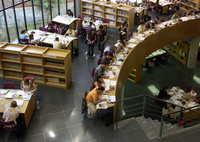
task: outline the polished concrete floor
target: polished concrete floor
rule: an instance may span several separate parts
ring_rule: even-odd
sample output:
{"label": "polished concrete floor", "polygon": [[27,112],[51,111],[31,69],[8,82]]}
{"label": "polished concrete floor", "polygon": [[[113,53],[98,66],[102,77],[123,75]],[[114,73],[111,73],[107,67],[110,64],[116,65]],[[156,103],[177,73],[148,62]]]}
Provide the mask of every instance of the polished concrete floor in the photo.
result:
{"label": "polished concrete floor", "polygon": [[[149,140],[142,130],[134,121],[128,125],[126,125],[114,131],[114,126],[105,127],[101,120],[101,114],[99,119],[97,118],[93,120],[85,119],[81,113],[81,101],[82,95],[85,90],[89,91],[89,88],[92,82],[91,69],[97,66],[97,61],[99,58],[99,52],[95,45],[95,57],[92,59],[87,59],[86,56],[87,47],[82,39],[79,42],[79,56],[73,59],[72,68],[73,81],[68,90],[39,85],[39,91],[38,91],[40,103],[40,109],[35,111],[35,112],[29,126],[24,135],[19,141],[26,142],[95,142],[148,142]],[[142,94],[152,95],[157,94],[160,89],[164,86],[179,86],[182,88],[186,88],[189,84],[195,87],[198,93],[200,90],[199,86],[200,80],[200,64],[198,61],[196,69],[189,69],[177,60],[170,56],[170,61],[165,65],[159,64],[153,69],[143,70],[141,80],[138,84],[134,84],[128,81],[125,84],[125,98],[126,98]],[[185,142],[199,142],[200,125],[196,127],[161,139],[156,139],[151,141],[157,141],[174,142],[178,141]],[[108,39],[105,46],[112,46],[118,38],[117,30],[113,29],[108,29]],[[14,134],[6,131],[5,136],[5,142],[12,142],[16,141]],[[2,83],[10,81],[0,79],[0,88],[2,88]],[[15,82],[16,88],[20,88],[20,82]],[[149,14],[155,17],[155,13],[150,12]],[[2,134],[0,134],[0,142],[2,139]],[[166,19],[167,19],[167,16],[161,16]],[[153,86],[153,89],[147,86]]]}

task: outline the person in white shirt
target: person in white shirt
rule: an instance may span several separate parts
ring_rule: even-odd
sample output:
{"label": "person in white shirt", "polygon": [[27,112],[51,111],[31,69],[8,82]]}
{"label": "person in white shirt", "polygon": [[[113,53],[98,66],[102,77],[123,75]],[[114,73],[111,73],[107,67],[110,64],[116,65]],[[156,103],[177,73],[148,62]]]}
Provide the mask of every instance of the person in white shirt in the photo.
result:
{"label": "person in white shirt", "polygon": [[[17,119],[20,113],[18,109],[17,108],[17,102],[16,101],[12,101],[11,104],[10,108],[6,108],[3,114],[3,119],[6,121],[10,121],[14,120],[15,124],[17,124],[16,118]],[[7,127],[9,127],[8,125]]]}
{"label": "person in white shirt", "polygon": [[198,95],[197,94],[194,88],[193,87],[189,93],[186,93],[194,98]]}

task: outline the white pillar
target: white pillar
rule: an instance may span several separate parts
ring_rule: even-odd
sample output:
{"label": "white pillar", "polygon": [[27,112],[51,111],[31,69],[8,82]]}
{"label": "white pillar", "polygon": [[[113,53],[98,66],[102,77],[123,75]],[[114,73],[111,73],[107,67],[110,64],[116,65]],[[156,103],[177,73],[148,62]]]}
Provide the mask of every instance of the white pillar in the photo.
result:
{"label": "white pillar", "polygon": [[187,63],[187,67],[191,68],[195,68],[197,59],[199,44],[200,40],[200,36],[195,37],[191,38],[191,41],[189,51],[188,59]]}

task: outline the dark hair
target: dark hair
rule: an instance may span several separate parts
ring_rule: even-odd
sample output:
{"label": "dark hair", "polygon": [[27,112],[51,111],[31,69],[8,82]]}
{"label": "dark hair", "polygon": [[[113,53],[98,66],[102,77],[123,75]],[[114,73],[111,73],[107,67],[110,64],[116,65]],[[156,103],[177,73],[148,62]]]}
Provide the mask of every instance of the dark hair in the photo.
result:
{"label": "dark hair", "polygon": [[115,51],[113,50],[118,48],[116,46],[111,46],[110,49],[111,50]]}
{"label": "dark hair", "polygon": [[93,82],[94,85],[94,82],[97,82],[95,81],[99,82],[99,79],[102,78],[102,75],[98,75],[98,77],[97,75]]}
{"label": "dark hair", "polygon": [[102,86],[99,86],[97,90],[105,91],[104,90],[106,89]]}
{"label": "dark hair", "polygon": [[140,23],[141,24],[145,24],[142,20]]}
{"label": "dark hair", "polygon": [[16,101],[12,101],[11,103],[11,107],[17,107],[17,102]]}
{"label": "dark hair", "polygon": [[169,88],[170,87],[164,86],[163,89],[164,90]]}
{"label": "dark hair", "polygon": [[89,25],[91,26],[93,23],[94,22],[90,22]]}
{"label": "dark hair", "polygon": [[29,85],[29,78],[25,78],[24,80],[24,84],[25,83]]}
{"label": "dark hair", "polygon": [[60,25],[59,28],[63,28],[63,25]]}
{"label": "dark hair", "polygon": [[25,33],[26,30],[24,29],[25,30],[21,30],[21,34]]}
{"label": "dark hair", "polygon": [[112,57],[113,59],[113,53],[109,52],[108,53],[107,55]]}
{"label": "dark hair", "polygon": [[125,21],[122,23],[122,27],[124,27],[127,23],[127,21]]}
{"label": "dark hair", "polygon": [[182,104],[185,105],[187,103],[184,101],[182,101]]}
{"label": "dark hair", "polygon": [[68,29],[72,29],[69,25]]}
{"label": "dark hair", "polygon": [[72,14],[72,12],[69,8],[67,11],[67,14],[69,10]]}
{"label": "dark hair", "polygon": [[94,15],[92,13],[91,18],[91,19],[95,19]]}
{"label": "dark hair", "polygon": [[156,19],[160,20],[159,19],[159,16],[157,14]]}
{"label": "dark hair", "polygon": [[32,34],[30,34],[29,37],[29,41],[31,41],[32,40],[34,35]]}
{"label": "dark hair", "polygon": [[59,41],[59,38],[57,37],[56,36],[55,41]]}
{"label": "dark hair", "polygon": [[103,26],[101,25],[100,24],[99,29],[103,29]]}
{"label": "dark hair", "polygon": [[96,31],[93,29],[94,28],[90,29],[89,34],[90,37],[92,35],[92,31]]}

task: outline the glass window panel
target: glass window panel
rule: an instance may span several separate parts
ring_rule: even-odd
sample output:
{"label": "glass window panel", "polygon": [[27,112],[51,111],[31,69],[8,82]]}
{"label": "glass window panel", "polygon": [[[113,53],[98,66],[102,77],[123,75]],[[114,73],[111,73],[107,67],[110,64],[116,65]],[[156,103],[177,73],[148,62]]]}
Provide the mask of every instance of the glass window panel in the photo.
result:
{"label": "glass window panel", "polygon": [[16,33],[15,19],[14,18],[13,8],[10,8],[5,11],[6,13],[6,15],[8,26],[10,38],[10,42],[16,41],[17,39],[17,34],[18,34],[20,33]]}
{"label": "glass window panel", "polygon": [[26,16],[27,26],[27,30],[33,30],[34,29],[34,25],[33,16],[32,6],[31,2],[29,2],[25,4],[25,10]]}
{"label": "glass window panel", "polygon": [[52,19],[58,15],[58,5],[57,0],[51,0],[52,14]]}
{"label": "glass window panel", "polygon": [[7,36],[7,34],[5,24],[3,12],[4,11],[0,12],[0,42],[7,42],[8,41]]}
{"label": "glass window panel", "polygon": [[66,0],[61,0],[60,3],[60,14],[63,15],[66,13]]}
{"label": "glass window panel", "polygon": [[[67,0],[67,4],[68,8],[69,9],[74,13],[72,14],[76,13],[74,11],[74,0]],[[74,16],[75,16],[75,15],[74,14]]]}
{"label": "glass window panel", "polygon": [[23,7],[21,3],[20,5],[19,5],[16,7],[15,8],[17,21],[19,34],[21,31],[21,30],[25,29],[24,16],[23,11]]}
{"label": "glass window panel", "polygon": [[[16,4],[22,2],[22,0],[14,0],[14,4]],[[12,1],[12,0],[8,0],[9,1],[13,2]],[[6,0],[6,1],[7,1],[7,0]]]}
{"label": "glass window panel", "polygon": [[0,10],[4,8],[3,7],[1,1],[0,2]]}

